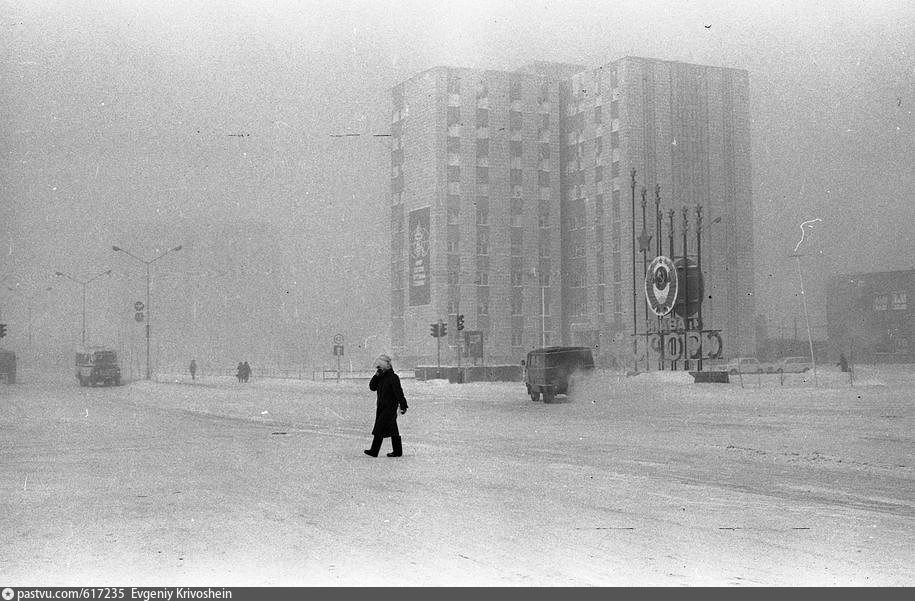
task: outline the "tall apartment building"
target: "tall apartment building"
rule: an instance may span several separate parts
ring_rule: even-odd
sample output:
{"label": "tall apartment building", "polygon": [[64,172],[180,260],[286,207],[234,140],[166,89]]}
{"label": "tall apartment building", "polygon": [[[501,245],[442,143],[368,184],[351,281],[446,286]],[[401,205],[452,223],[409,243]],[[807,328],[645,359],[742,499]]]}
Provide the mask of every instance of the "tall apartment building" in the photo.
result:
{"label": "tall apartment building", "polygon": [[[706,225],[721,217],[719,224],[705,228],[703,263],[706,280],[705,322],[723,330],[726,353],[744,352],[753,347],[752,215],[750,193],[748,86],[746,71],[628,57],[590,71],[575,65],[534,63],[511,73],[438,67],[420,74],[393,88],[391,210],[391,276],[392,350],[407,364],[433,360],[438,350],[428,324],[441,320],[451,325],[442,350],[443,363],[453,361],[454,315],[463,313],[467,329],[483,331],[486,361],[516,363],[528,349],[545,344],[587,344],[604,357],[616,340],[629,336],[632,320],[631,169],[636,169],[637,188],[660,186],[664,209],[704,204]],[[639,319],[643,319],[644,302],[635,303]]]}

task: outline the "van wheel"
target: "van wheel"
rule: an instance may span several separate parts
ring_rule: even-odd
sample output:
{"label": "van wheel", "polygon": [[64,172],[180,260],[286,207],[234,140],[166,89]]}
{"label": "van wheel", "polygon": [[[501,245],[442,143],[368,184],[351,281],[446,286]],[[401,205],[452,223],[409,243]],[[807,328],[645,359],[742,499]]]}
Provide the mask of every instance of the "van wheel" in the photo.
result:
{"label": "van wheel", "polygon": [[555,395],[552,390],[548,390],[546,388],[543,392],[543,399],[544,403],[552,403],[555,397]]}
{"label": "van wheel", "polygon": [[529,392],[532,401],[537,403],[540,399],[540,394],[539,390],[534,389],[530,389]]}
{"label": "van wheel", "polygon": [[87,382],[86,381],[83,377],[79,376],[78,375],[78,380],[80,387],[85,387],[87,386]]}

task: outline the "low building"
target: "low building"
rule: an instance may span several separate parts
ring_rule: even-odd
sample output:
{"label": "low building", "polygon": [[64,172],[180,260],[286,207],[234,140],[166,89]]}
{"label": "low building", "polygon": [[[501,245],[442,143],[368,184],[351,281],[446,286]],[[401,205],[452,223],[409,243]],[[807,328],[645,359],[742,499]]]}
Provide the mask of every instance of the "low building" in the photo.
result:
{"label": "low building", "polygon": [[907,299],[915,297],[915,269],[908,270],[866,273],[836,276],[830,281],[827,299],[827,334],[833,353],[844,353],[861,361],[871,361],[900,363],[915,362],[915,323],[913,316],[913,308]]}

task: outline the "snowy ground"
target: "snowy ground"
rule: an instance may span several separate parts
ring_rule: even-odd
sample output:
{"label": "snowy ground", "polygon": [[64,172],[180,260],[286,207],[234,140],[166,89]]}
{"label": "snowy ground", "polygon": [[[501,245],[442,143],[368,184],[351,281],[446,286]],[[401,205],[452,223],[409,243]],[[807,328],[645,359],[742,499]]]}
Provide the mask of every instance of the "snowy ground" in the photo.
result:
{"label": "snowy ground", "polygon": [[411,409],[400,420],[405,456],[399,459],[366,457],[375,401],[366,381],[322,382],[259,379],[241,386],[231,378],[214,377],[192,382],[184,375],[112,388],[80,389],[71,376],[54,379],[21,374],[21,383],[0,390],[0,585],[849,585],[915,585],[915,480],[913,476],[913,367],[860,369],[854,387],[837,371],[820,372],[816,389],[809,374],[788,376],[783,387],[776,376],[746,376],[742,385],[686,384],[677,374],[650,374],[629,378],[604,373],[581,387],[573,399],[552,404],[532,403],[519,383],[403,382]]}

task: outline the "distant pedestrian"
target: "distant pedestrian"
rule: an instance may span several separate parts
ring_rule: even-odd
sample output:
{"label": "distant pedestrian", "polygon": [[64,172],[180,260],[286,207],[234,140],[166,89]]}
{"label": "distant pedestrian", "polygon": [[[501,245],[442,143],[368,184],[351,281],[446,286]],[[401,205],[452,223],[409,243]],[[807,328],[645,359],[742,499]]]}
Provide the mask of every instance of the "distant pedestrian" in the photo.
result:
{"label": "distant pedestrian", "polygon": [[195,380],[195,376],[197,369],[197,365],[195,359],[192,359],[190,363],[189,370],[192,377],[192,380]]}
{"label": "distant pedestrian", "polygon": [[243,366],[243,382],[247,383],[250,377],[251,373],[251,368],[247,361],[244,361]]}
{"label": "distant pedestrian", "polygon": [[849,367],[848,362],[844,354],[845,353],[840,353],[839,362],[835,365],[839,366],[842,372],[849,372]]}
{"label": "distant pedestrian", "polygon": [[401,414],[405,414],[408,408],[398,375],[393,371],[390,356],[382,355],[375,362],[376,372],[370,380],[369,387],[371,391],[376,391],[377,398],[375,423],[372,431],[373,441],[370,449],[364,451],[368,456],[377,457],[380,450],[383,438],[391,437],[392,441],[392,452],[387,454],[388,457],[402,457],[402,441],[397,424],[397,412],[399,408]]}
{"label": "distant pedestrian", "polygon": [[239,384],[243,382],[244,374],[245,372],[244,365],[241,361],[237,367],[237,371],[236,376],[238,380]]}

